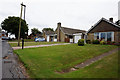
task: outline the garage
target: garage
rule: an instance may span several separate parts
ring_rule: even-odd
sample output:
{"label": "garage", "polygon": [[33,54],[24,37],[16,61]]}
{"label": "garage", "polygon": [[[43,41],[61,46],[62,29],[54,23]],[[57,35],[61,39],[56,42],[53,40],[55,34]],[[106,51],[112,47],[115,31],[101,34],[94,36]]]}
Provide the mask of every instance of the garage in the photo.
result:
{"label": "garage", "polygon": [[47,35],[47,42],[49,42],[49,35]]}
{"label": "garage", "polygon": [[78,43],[78,40],[81,39],[82,33],[76,33],[78,34],[74,34],[74,43]]}

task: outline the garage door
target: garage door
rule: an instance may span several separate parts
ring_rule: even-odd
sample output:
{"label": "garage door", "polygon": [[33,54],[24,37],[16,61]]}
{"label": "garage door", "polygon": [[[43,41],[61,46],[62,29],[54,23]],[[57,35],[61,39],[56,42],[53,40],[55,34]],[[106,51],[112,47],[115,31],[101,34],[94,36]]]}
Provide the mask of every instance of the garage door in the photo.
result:
{"label": "garage door", "polygon": [[81,36],[79,35],[75,35],[74,39],[74,43],[77,43],[80,38],[81,40]]}
{"label": "garage door", "polygon": [[47,42],[49,42],[49,36],[47,36]]}

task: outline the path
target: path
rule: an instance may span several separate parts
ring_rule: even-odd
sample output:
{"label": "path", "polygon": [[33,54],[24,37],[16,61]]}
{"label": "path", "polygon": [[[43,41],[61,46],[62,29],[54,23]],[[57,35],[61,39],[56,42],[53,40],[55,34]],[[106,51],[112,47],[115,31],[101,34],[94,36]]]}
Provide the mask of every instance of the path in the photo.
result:
{"label": "path", "polygon": [[[61,45],[66,45],[71,43],[58,43],[56,44],[50,44],[40,45],[28,46],[24,46],[24,48],[29,48],[42,47],[52,46]],[[23,48],[21,47],[12,47],[14,50],[21,49]]]}
{"label": "path", "polygon": [[118,52],[119,49],[120,51],[120,48],[115,48],[117,49],[114,49],[101,55],[97,56],[93,58],[89,59],[86,61],[75,66],[71,68],[64,70],[63,70],[59,72],[57,70],[57,73],[67,73],[73,71],[75,71],[80,68],[83,68],[101,59],[105,57],[106,56],[107,56],[116,52]]}
{"label": "path", "polygon": [[[6,42],[9,43],[19,43],[17,42]],[[31,41],[32,42],[26,42],[29,43],[35,43]],[[22,43],[21,41],[20,43]]]}
{"label": "path", "polygon": [[27,78],[27,76],[25,70],[25,69],[22,64],[21,65],[18,59],[17,55],[13,54],[13,51],[9,44],[5,41],[3,41],[2,44],[2,58],[3,56],[2,63],[2,76],[3,80],[5,78]]}

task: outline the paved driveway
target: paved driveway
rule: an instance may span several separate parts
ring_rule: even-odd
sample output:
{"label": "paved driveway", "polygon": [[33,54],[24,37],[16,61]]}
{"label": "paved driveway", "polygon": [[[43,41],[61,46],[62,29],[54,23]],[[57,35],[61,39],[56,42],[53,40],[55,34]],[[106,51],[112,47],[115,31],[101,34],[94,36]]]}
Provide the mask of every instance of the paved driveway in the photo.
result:
{"label": "paved driveway", "polygon": [[2,78],[25,78],[28,76],[24,74],[27,74],[25,73],[25,69],[23,67],[21,63],[20,65],[20,63],[17,56],[14,54],[13,55],[13,51],[9,44],[5,41],[2,41],[2,58],[3,56],[2,63]]}

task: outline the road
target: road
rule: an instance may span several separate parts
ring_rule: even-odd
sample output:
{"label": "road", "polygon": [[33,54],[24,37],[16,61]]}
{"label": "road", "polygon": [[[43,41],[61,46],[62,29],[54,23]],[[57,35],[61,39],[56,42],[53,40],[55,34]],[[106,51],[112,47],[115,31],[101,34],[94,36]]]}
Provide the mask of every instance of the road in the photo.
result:
{"label": "road", "polygon": [[26,72],[24,67],[23,66],[20,62],[17,55],[12,53],[14,52],[13,51],[9,44],[5,41],[2,41],[2,59],[3,57],[2,62],[2,78],[27,78]]}

